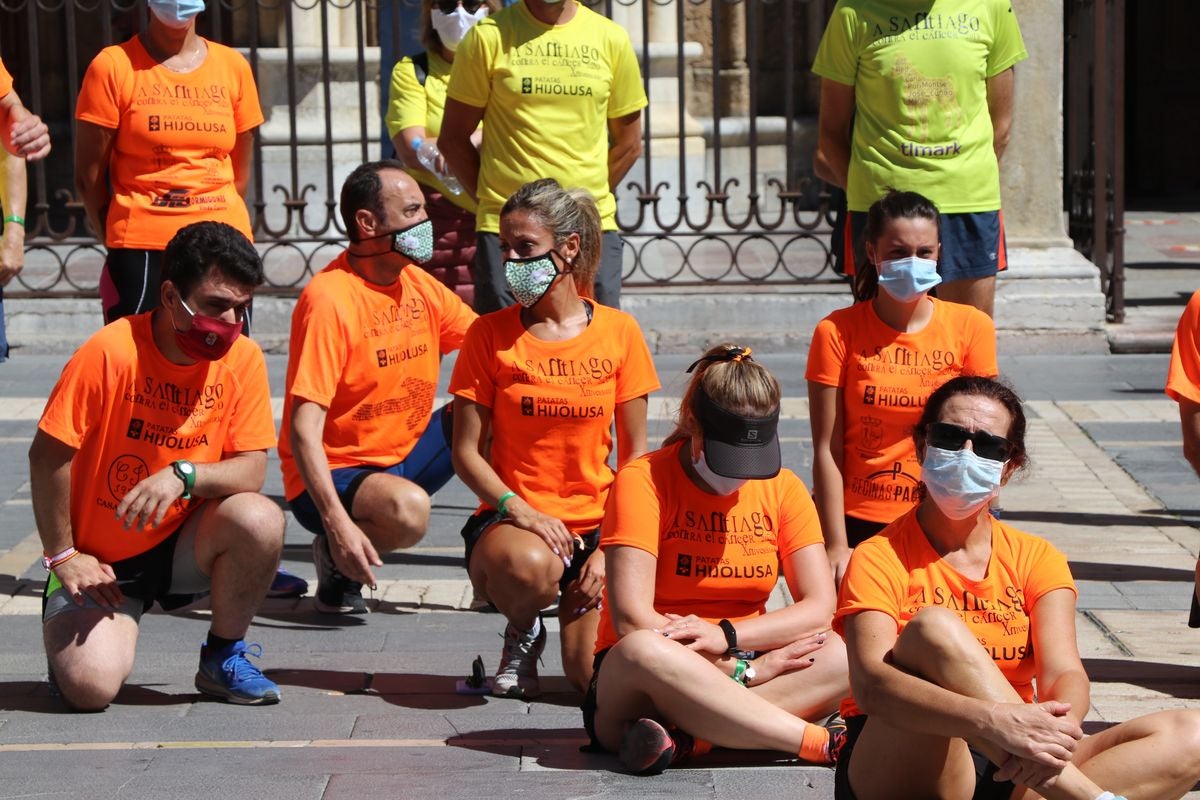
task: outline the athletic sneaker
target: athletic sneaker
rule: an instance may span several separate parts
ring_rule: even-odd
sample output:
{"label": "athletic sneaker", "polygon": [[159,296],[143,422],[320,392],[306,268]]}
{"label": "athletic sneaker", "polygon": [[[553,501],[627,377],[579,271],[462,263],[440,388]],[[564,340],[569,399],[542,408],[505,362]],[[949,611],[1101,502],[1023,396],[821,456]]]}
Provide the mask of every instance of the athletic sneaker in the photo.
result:
{"label": "athletic sneaker", "polygon": [[221,653],[210,652],[207,645],[202,646],[199,668],[194,681],[196,689],[204,694],[222,699],[230,703],[253,705],[279,703],[281,695],[279,686],[267,678],[246,656],[258,658],[262,656],[262,646],[256,643],[249,645],[240,640]]}
{"label": "athletic sneaker", "polygon": [[619,753],[620,763],[632,773],[638,775],[659,775],[670,766],[687,758],[693,751],[694,739],[688,734],[679,730],[668,731],[661,723],[649,718],[641,718],[627,729],[622,738]]}
{"label": "athletic sneaker", "polygon": [[290,572],[282,567],[278,567],[271,585],[268,590],[266,596],[272,598],[299,598],[308,592],[308,581]]}
{"label": "athletic sneaker", "polygon": [[322,613],[335,614],[367,614],[368,609],[362,595],[362,584],[349,579],[337,570],[329,549],[328,538],[323,535],[316,535],[312,545],[312,555],[318,578],[318,584],[314,602],[315,608]]}
{"label": "athletic sneaker", "polygon": [[1194,628],[1200,628],[1200,603],[1193,591],[1192,601],[1192,605],[1189,620],[1189,627]]}
{"label": "athletic sneaker", "polygon": [[835,713],[822,724],[829,732],[829,741],[827,748],[828,763],[832,765],[837,763],[847,738],[847,726],[841,715]]}
{"label": "athletic sneaker", "polygon": [[494,679],[492,690],[493,695],[518,699],[533,698],[540,695],[540,688],[537,670],[537,663],[545,647],[547,635],[545,625],[541,623],[537,637],[530,637],[527,632],[521,632],[509,622],[506,628],[500,666]]}

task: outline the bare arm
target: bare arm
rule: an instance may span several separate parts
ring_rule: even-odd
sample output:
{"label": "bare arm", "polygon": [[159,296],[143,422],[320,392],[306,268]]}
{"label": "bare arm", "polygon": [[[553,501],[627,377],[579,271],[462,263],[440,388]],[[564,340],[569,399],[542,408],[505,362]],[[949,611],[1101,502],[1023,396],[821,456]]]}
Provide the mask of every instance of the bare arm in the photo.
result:
{"label": "bare arm", "polygon": [[850,156],[851,128],[855,106],[855,86],[842,84],[823,77],[821,84],[817,146],[814,156],[814,173],[827,183],[846,189]]}
{"label": "bare arm", "polygon": [[425,170],[424,166],[420,163],[413,145],[413,141],[419,138],[423,140],[427,139],[425,126],[412,126],[399,131],[392,141],[397,153],[398,158],[410,169]]}
{"label": "bare arm", "polygon": [[811,545],[794,552],[781,565],[794,602],[787,606],[756,617],[738,622],[736,628],[739,648],[750,650],[773,650],[829,628],[836,604],[836,594],[822,547]]}
{"label": "bare arm", "polygon": [[605,549],[607,565],[608,601],[615,631],[619,637],[640,629],[658,629],[670,621],[653,609],[657,557],[643,550],[629,546],[615,546]]}
{"label": "bare arm", "polygon": [[107,128],[81,120],[77,122],[77,131],[75,149],[75,183],[77,192],[84,205],[88,221],[101,241],[105,241],[107,209],[111,198],[108,182],[108,171],[116,130]]}
{"label": "bare arm", "polygon": [[1043,595],[1030,612],[1030,626],[1037,667],[1037,691],[1039,701],[1053,700],[1069,703],[1071,708],[1067,716],[1080,726],[1090,707],[1090,682],[1082,664],[1078,650],[1075,623],[1075,596],[1069,589],[1058,589]]}
{"label": "bare arm", "polygon": [[293,396],[293,411],[291,421],[290,442],[298,471],[309,495],[320,514],[330,547],[330,552],[339,571],[351,579],[372,586],[376,585],[371,566],[382,566],[382,561],[371,542],[344,507],[333,483],[328,461],[323,446],[323,435],[327,409],[316,403]]}
{"label": "bare arm", "polygon": [[2,131],[4,149],[16,157],[31,161],[44,159],[52,149],[47,126],[38,116],[31,113],[23,104],[14,90],[0,99],[0,131]]}
{"label": "bare arm", "polygon": [[253,155],[254,131],[250,130],[238,134],[235,143],[235,147],[231,154],[235,188],[244,200],[251,180],[253,168]]}
{"label": "bare arm", "polygon": [[438,140],[440,149],[452,172],[469,195],[477,200],[478,181],[480,166],[480,154],[472,140],[472,136],[482,121],[485,109],[447,98],[441,131]]}
{"label": "bare arm", "polygon": [[1179,403],[1184,456],[1195,471],[1200,475],[1200,404],[1180,396]]}
{"label": "bare arm", "polygon": [[988,79],[986,83],[988,108],[993,128],[993,145],[997,160],[999,163],[1010,140],[1013,117],[1015,75],[1013,67],[1002,72]]}
{"label": "bare arm", "polygon": [[814,498],[824,537],[826,553],[834,572],[835,581],[839,584],[845,572],[850,553],[845,525],[843,464],[844,460],[844,426],[841,388],[808,381],[809,413],[813,444],[813,482]]}
{"label": "bare arm", "polygon": [[[0,170],[3,174],[0,178],[0,208],[6,218],[12,215],[24,218],[26,210],[27,191],[25,159],[11,154],[0,148]],[[3,236],[0,240],[0,286],[5,286],[23,269],[24,257],[25,225],[14,221],[4,221],[3,226]]]}
{"label": "bare arm", "polygon": [[[221,498],[244,492],[257,492],[262,488],[267,460],[265,451],[247,451],[228,454],[217,462],[195,463],[195,481],[190,495],[199,498]],[[125,494],[117,505],[116,515],[127,528],[142,528],[160,525],[172,505],[182,497],[185,487],[172,466],[168,465],[143,479]]]}
{"label": "bare arm", "polygon": [[647,450],[646,432],[648,399],[646,394],[617,405],[615,415],[617,438],[617,465],[618,469],[630,461],[644,454]]}
{"label": "bare arm", "polygon": [[610,139],[608,154],[608,181],[610,189],[615,191],[619,183],[642,154],[642,139],[641,112],[639,111],[620,117],[609,119],[608,123]]}

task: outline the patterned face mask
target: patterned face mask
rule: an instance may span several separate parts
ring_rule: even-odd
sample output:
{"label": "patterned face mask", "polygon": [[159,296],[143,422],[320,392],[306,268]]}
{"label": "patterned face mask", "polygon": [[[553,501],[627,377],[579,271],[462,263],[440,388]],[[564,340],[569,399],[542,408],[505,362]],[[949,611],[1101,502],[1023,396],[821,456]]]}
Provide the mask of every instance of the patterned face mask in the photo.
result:
{"label": "patterned face mask", "polygon": [[527,308],[531,307],[541,300],[559,276],[569,274],[570,270],[560,272],[551,254],[559,255],[551,249],[544,255],[525,259],[513,260],[506,260],[504,264],[506,281],[509,289],[518,303]]}
{"label": "patterned face mask", "polygon": [[392,249],[417,264],[425,264],[432,258],[434,238],[432,222],[426,219],[388,235],[393,236],[393,242]]}

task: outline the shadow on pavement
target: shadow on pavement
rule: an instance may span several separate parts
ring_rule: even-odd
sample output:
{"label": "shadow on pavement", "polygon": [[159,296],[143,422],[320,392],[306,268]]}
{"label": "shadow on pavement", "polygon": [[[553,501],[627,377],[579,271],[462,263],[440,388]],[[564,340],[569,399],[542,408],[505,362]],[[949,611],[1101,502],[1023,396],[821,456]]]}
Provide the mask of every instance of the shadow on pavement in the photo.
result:
{"label": "shadow on pavement", "polygon": [[582,752],[580,748],[588,743],[588,738],[582,727],[575,728],[561,728],[545,729],[531,728],[497,729],[467,733],[446,739],[446,745],[481,752],[513,757],[520,756],[533,760],[539,767],[560,770],[620,770],[617,760],[608,753]]}
{"label": "shadow on pavement", "polygon": [[1002,520],[1007,523],[1012,521],[1054,523],[1087,527],[1116,526],[1178,527],[1190,527],[1189,522],[1167,515],[1168,512],[1157,509],[1144,511],[1140,514],[1112,514],[1081,512],[1039,511],[1002,511]]}
{"label": "shadow on pavement", "polygon": [[1093,683],[1122,683],[1135,685],[1183,699],[1200,699],[1200,666],[1128,660],[1084,658],[1083,662],[1087,673]]}
{"label": "shadow on pavement", "polygon": [[582,696],[572,688],[564,676],[548,676],[541,679],[543,694],[535,700],[517,701],[477,694],[460,694],[455,691],[459,676],[413,673],[353,672],[307,669],[273,669],[264,671],[266,675],[279,684],[317,689],[324,692],[375,696],[392,705],[425,710],[456,710],[479,707],[492,702],[508,703],[517,702],[573,708],[577,708]]}
{"label": "shadow on pavement", "polygon": [[1191,570],[1150,566],[1070,561],[1069,566],[1073,577],[1077,580],[1105,581],[1112,582],[1141,580],[1150,581],[1170,581],[1192,584],[1196,575]]}
{"label": "shadow on pavement", "polygon": [[[14,681],[0,683],[0,711],[21,711],[51,714],[76,714],[60,698],[50,693],[47,681]],[[192,704],[203,697],[197,693],[184,693],[178,694],[159,691],[149,685],[126,684],[111,704],[115,706],[163,706]]]}

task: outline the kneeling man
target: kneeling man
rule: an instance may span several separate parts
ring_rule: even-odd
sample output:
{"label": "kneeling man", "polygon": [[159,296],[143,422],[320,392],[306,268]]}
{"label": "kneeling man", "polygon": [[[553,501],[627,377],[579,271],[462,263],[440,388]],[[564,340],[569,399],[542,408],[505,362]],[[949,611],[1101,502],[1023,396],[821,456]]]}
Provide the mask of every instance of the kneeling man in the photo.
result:
{"label": "kneeling man", "polygon": [[113,322],[87,340],[68,362],[46,405],[30,453],[33,506],[49,573],[44,598],[43,633],[51,674],[67,704],[78,710],[101,710],[115,697],[132,670],[141,615],[157,600],[169,608],[199,591],[211,590],[212,622],[194,682],[200,692],[237,704],[277,703],[281,692],[246,657],[261,655],[261,647],[242,640],[273,577],[282,546],[284,525],[282,510],[261,494],[268,449],[276,444],[265,362],[259,346],[241,334],[242,320],[255,288],[263,282],[263,264],[245,236],[224,223],[202,222],[180,229],[165,249],[159,309]]}

